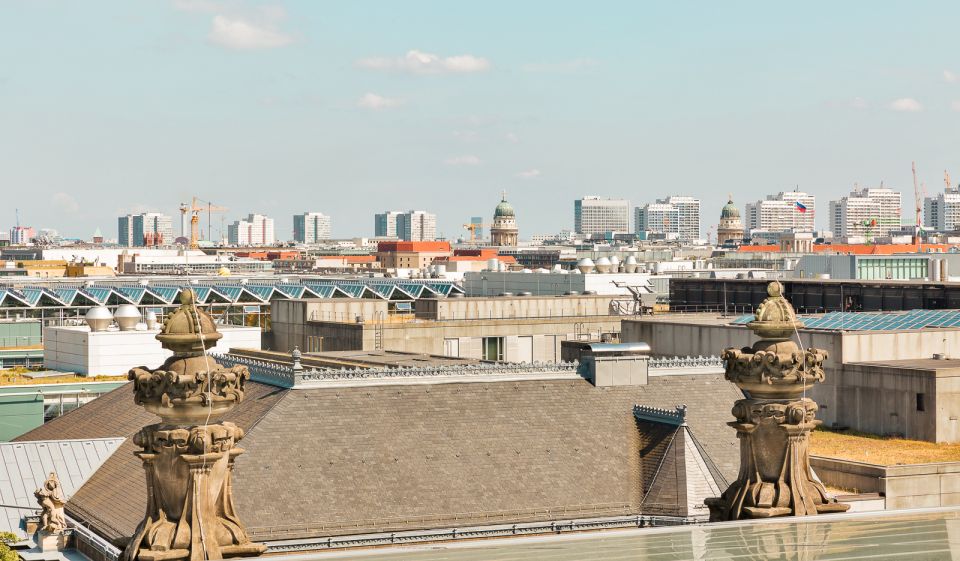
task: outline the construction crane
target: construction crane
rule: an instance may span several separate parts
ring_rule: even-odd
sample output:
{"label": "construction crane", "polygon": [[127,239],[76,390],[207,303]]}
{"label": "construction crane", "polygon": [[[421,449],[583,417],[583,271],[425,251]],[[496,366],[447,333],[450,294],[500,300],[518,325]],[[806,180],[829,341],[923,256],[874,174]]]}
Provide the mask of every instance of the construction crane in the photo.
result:
{"label": "construction crane", "polygon": [[476,223],[463,224],[463,228],[467,230],[470,234],[469,241],[470,243],[474,243],[478,241],[476,235],[477,231],[486,228],[492,227],[492,224]]}
{"label": "construction crane", "polygon": [[[185,203],[181,203],[180,208],[181,215],[184,216],[189,212],[191,213],[190,224],[190,248],[195,249],[199,248],[199,241],[201,238],[199,229],[200,213],[206,211],[208,216],[207,231],[208,236],[212,235],[212,226],[211,217],[212,213],[224,213],[228,211],[228,208],[214,205],[209,201],[205,201],[194,196],[190,204]],[[197,203],[205,203],[205,206],[200,204]]]}
{"label": "construction crane", "polygon": [[915,162],[912,162],[912,173],[914,190],[915,206],[915,226],[914,243],[919,249],[921,242],[921,229],[922,206],[921,193],[917,178]]}
{"label": "construction crane", "polygon": [[945,191],[947,193],[951,193],[953,190],[950,176],[947,170],[945,170],[944,173],[944,180],[946,188]]}

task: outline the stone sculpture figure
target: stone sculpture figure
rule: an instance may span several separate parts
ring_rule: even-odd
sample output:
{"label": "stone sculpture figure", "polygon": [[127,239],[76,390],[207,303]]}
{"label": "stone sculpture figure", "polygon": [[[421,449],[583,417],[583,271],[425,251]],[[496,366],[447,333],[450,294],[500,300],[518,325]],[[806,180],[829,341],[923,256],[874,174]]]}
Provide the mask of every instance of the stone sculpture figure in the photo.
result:
{"label": "stone sculpture figure", "polygon": [[741,349],[727,348],[723,353],[727,380],[737,385],[747,397],[735,402],[732,412],[736,420],[727,424],[737,430],[741,459],[738,479],[718,498],[707,499],[712,521],[716,521],[796,515],[797,516],[846,511],[850,505],[838,503],[828,495],[823,485],[814,474],[810,465],[808,446],[809,433],[822,422],[815,419],[818,405],[805,395],[814,384],[824,380],[823,362],[828,356],[825,351],[814,348],[801,349],[792,339],[798,328],[803,327],[789,302],[784,298],[782,285],[775,280],[768,285],[768,298],[757,308],[754,321],[746,325],[761,338],[751,347]]}
{"label": "stone sculpture figure", "polygon": [[124,551],[123,561],[213,560],[239,556],[255,556],[265,552],[266,546],[251,542],[234,506],[232,484],[233,461],[244,451],[235,445],[243,436],[243,429],[221,418],[243,400],[245,383],[250,377],[246,366],[223,367],[203,353],[222,337],[210,316],[196,307],[192,290],[184,290],[181,295],[181,307],[169,317],[157,339],[174,353],[160,368],[153,370],[143,367],[131,369],[128,377],[133,381],[135,402],[162,419],[160,423],[144,427],[134,437],[134,443],[143,450],[137,452],[146,471],[147,497],[146,515]]}
{"label": "stone sculpture figure", "polygon": [[60,533],[67,528],[64,512],[64,507],[66,500],[59,480],[55,472],[51,472],[41,488],[37,489],[34,494],[42,510],[39,525],[40,530],[49,533]]}

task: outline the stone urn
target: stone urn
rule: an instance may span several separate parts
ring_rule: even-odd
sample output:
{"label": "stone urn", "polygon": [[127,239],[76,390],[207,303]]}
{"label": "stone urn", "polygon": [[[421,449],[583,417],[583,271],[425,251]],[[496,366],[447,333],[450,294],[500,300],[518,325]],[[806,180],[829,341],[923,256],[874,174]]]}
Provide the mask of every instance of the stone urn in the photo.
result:
{"label": "stone urn", "polygon": [[784,296],[782,284],[775,280],[768,285],[768,296],[756,310],[754,320],[746,325],[760,338],[753,346],[741,349],[727,348],[723,352],[726,379],[739,387],[746,397],[734,403],[732,412],[736,420],[727,424],[736,429],[740,444],[741,465],[738,478],[721,496],[706,501],[711,513],[711,521],[717,521],[846,511],[850,507],[831,499],[810,466],[808,446],[809,432],[822,423],[815,418],[819,406],[805,394],[816,384],[824,380],[823,362],[828,356],[825,351],[814,348],[803,349],[795,342],[803,325],[797,318],[793,308]]}
{"label": "stone urn", "polygon": [[157,369],[133,368],[128,377],[133,381],[135,402],[162,419],[160,423],[144,427],[134,437],[134,443],[143,450],[137,452],[146,471],[147,489],[147,512],[123,554],[123,561],[210,560],[236,556],[255,556],[265,551],[266,546],[252,543],[236,513],[233,499],[231,478],[235,459],[244,451],[235,445],[243,436],[243,429],[221,419],[244,399],[244,383],[249,379],[249,372],[244,365],[226,369],[205,354],[221,337],[211,317],[197,308],[193,292],[185,289],[181,295],[181,307],[169,317],[157,339],[174,354]]}

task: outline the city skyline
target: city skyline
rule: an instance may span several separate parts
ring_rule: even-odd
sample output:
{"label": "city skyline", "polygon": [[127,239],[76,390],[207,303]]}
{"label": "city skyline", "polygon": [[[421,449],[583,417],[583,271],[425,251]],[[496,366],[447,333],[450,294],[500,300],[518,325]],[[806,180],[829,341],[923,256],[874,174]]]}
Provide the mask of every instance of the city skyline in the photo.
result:
{"label": "city skyline", "polygon": [[[13,208],[20,208],[20,224],[58,228],[64,236],[86,238],[97,228],[109,232],[114,216],[152,211],[176,216],[176,206],[196,195],[229,207],[231,221],[251,209],[280,218],[278,238],[292,236],[291,216],[306,205],[336,218],[333,237],[365,235],[370,214],[379,208],[427,208],[438,215],[437,232],[454,239],[473,215],[489,216],[500,189],[507,189],[528,233],[570,229],[569,201],[590,193],[641,202],[684,192],[703,201],[704,231],[716,221],[730,191],[739,205],[795,186],[823,200],[854,185],[885,186],[912,195],[911,160],[930,193],[938,190],[944,169],[955,168],[953,127],[960,114],[960,71],[945,24],[960,7],[870,5],[871,26],[860,25],[864,13],[855,4],[832,6],[829,22],[813,4],[784,17],[766,5],[679,7],[618,4],[618,9],[582,13],[577,6],[551,4],[551,19],[542,22],[542,4],[468,10],[437,3],[422,11],[387,5],[321,6],[305,2],[271,3],[174,0],[135,6],[120,2],[59,6],[20,2],[0,7],[0,44],[5,52],[32,51],[29,59],[8,57],[0,73],[0,146],[10,159],[0,169],[0,183],[14,195],[4,227],[14,226]],[[828,226],[823,211],[816,227]],[[45,29],[41,43],[33,30]]]}

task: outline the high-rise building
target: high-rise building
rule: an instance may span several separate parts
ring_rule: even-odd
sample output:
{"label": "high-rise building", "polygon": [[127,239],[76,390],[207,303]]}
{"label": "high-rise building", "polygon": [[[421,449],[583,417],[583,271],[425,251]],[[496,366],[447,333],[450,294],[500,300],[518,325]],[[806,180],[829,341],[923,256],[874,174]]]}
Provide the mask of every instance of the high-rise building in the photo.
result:
{"label": "high-rise building", "polygon": [[630,232],[630,202],[625,199],[613,199],[594,196],[587,196],[574,202],[574,225],[576,233],[584,235],[603,234],[609,232]]}
{"label": "high-rise building", "polygon": [[28,243],[36,237],[36,232],[34,228],[25,226],[13,226],[9,232],[9,240],[11,245],[23,245]]}
{"label": "high-rise building", "polygon": [[700,240],[701,231],[700,200],[689,196],[671,196],[635,209],[635,232],[645,231],[662,234],[666,234],[668,238],[674,238],[686,241]]}
{"label": "high-rise building", "polygon": [[923,223],[926,228],[938,231],[949,232],[960,230],[960,190],[949,184],[943,192],[934,197],[926,197],[924,203],[924,218]]}
{"label": "high-rise building", "polygon": [[242,246],[251,245],[271,245],[275,243],[274,223],[273,219],[259,214],[249,214],[247,218],[238,220],[228,226],[228,240],[230,244]]}
{"label": "high-rise building", "polygon": [[791,191],[768,196],[766,199],[746,204],[747,229],[751,231],[756,230],[768,232],[801,231],[814,232],[815,210],[815,197],[806,193],[797,191]]}
{"label": "high-rise building", "polygon": [[323,240],[327,240],[331,238],[331,221],[330,217],[318,212],[307,212],[302,214],[294,215],[293,219],[294,231],[294,240],[301,243],[316,243]]}
{"label": "high-rise building", "polygon": [[491,244],[495,246],[518,246],[518,229],[516,221],[514,208],[506,201],[504,193],[501,201],[495,209],[492,226],[490,231],[491,235]]}
{"label": "high-rise building", "polygon": [[678,210],[678,232],[680,240],[689,241],[701,239],[701,204],[700,200],[689,196],[670,196],[665,199],[660,199],[656,201],[658,203],[671,205]]}
{"label": "high-rise building", "polygon": [[432,241],[436,239],[436,215],[425,211],[419,211],[411,210],[406,212],[398,214],[396,218],[396,234],[399,239],[406,241]]}
{"label": "high-rise building", "polygon": [[657,202],[658,203],[649,203],[641,207],[636,207],[634,220],[636,233],[646,232],[666,235],[667,239],[677,239],[679,235],[680,218],[679,209],[670,204]]}
{"label": "high-rise building", "polygon": [[402,213],[399,211],[385,211],[387,212],[375,214],[375,237],[397,237],[397,217]]}
{"label": "high-rise building", "polygon": [[160,213],[149,212],[145,213],[127,215],[118,217],[118,244],[127,247],[153,247],[173,244],[174,236],[171,216]]}
{"label": "high-rise building", "polygon": [[901,193],[883,187],[878,189],[864,188],[854,190],[847,196],[829,203],[830,228],[834,235],[840,237],[863,237],[870,238],[887,234],[900,229],[901,215]]}

